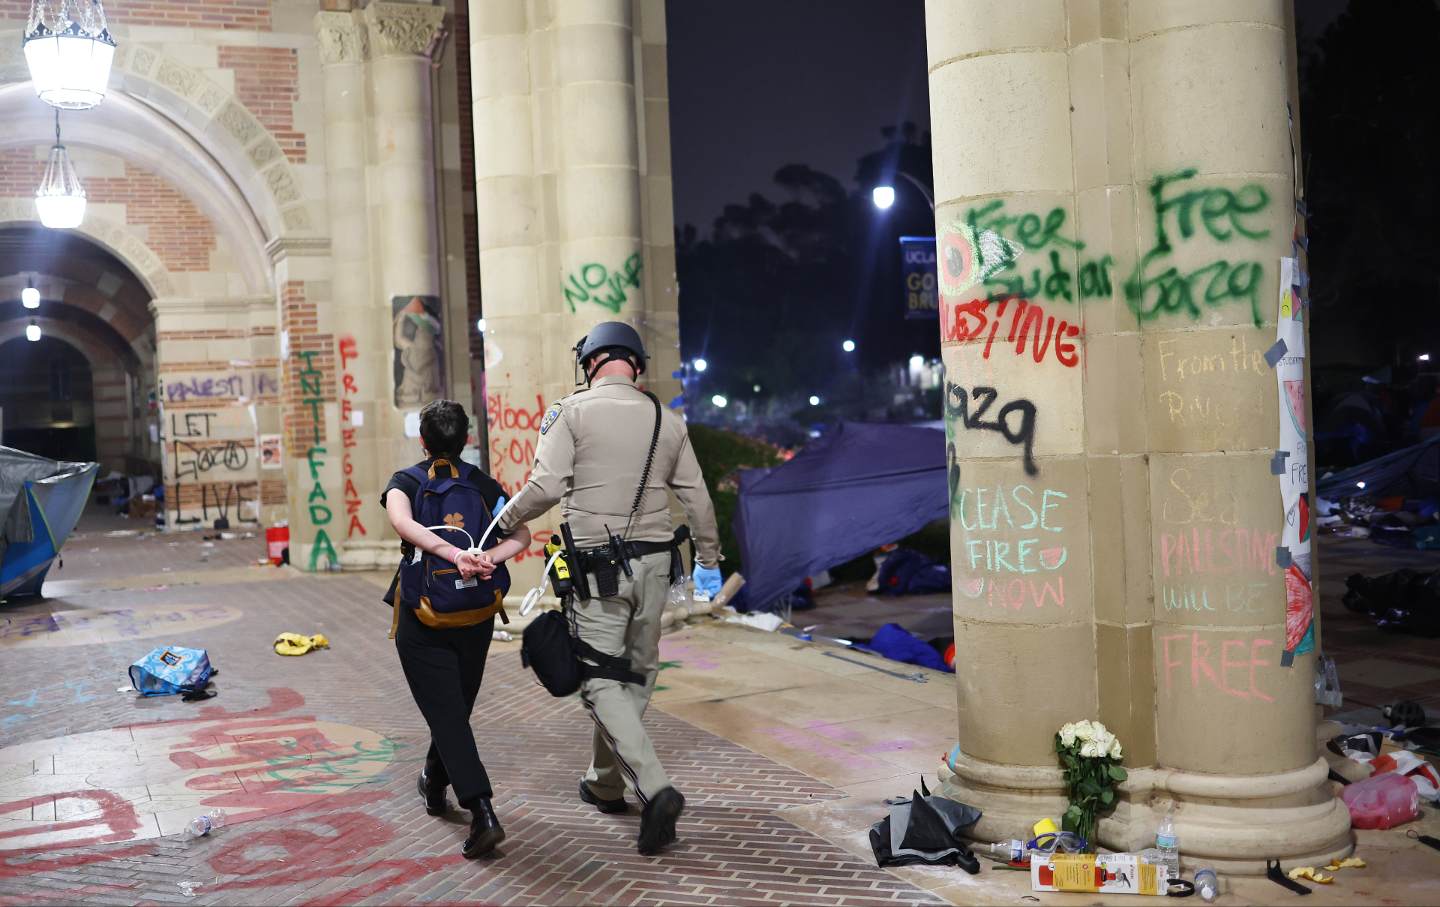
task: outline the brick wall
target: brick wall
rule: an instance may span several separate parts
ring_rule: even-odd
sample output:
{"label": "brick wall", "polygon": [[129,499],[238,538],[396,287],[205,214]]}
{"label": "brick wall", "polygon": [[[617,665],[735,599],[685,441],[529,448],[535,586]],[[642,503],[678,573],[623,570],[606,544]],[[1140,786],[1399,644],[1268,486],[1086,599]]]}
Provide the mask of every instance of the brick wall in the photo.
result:
{"label": "brick wall", "polygon": [[[116,24],[269,31],[271,27],[270,0],[105,0],[104,6],[109,22]],[[0,19],[27,19],[31,5],[30,0],[0,0]]]}
{"label": "brick wall", "polygon": [[[90,202],[126,204],[128,224],[146,227],[147,243],[158,254],[169,270],[178,272],[210,270],[210,254],[216,247],[216,235],[212,222],[188,199],[165,180],[126,162],[124,176],[112,178],[87,177],[82,171],[79,175]],[[32,197],[44,173],[45,162],[36,160],[32,148],[13,148],[0,151],[0,197]]]}
{"label": "brick wall", "polygon": [[304,163],[306,159],[305,136],[294,128],[294,104],[299,96],[297,51],[287,48],[221,46],[218,50],[218,66],[235,72],[235,95],[272,134],[291,162]]}

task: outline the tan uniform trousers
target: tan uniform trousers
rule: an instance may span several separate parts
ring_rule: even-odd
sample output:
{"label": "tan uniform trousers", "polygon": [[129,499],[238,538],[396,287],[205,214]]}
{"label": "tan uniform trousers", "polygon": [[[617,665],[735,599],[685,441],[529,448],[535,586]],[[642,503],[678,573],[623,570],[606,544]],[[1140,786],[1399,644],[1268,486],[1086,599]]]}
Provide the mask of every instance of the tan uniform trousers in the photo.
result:
{"label": "tan uniform trousers", "polygon": [[595,722],[592,763],[584,778],[594,795],[607,800],[622,797],[627,781],[643,804],[670,784],[642,722],[658,675],[661,618],[670,587],[670,553],[661,552],[630,560],[633,578],[620,574],[618,594],[610,598],[595,598],[574,604],[576,635],[602,653],[630,659],[631,669],[647,678],[643,686],[602,678],[585,679],[580,696]]}

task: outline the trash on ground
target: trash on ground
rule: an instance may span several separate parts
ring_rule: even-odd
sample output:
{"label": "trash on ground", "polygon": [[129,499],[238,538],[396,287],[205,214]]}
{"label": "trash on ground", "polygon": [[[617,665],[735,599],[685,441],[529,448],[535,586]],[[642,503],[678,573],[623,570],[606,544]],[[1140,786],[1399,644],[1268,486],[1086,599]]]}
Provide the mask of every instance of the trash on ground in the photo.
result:
{"label": "trash on ground", "polygon": [[1343,788],[1341,796],[1350,812],[1353,827],[1363,829],[1387,829],[1410,821],[1420,816],[1419,793],[1415,784],[1407,776],[1386,772],[1351,784]]}
{"label": "trash on ground", "polygon": [[739,624],[770,632],[778,630],[785,622],[783,618],[776,614],[767,612],[754,612],[742,614],[727,612],[723,618],[724,622]]}
{"label": "trash on ground", "polygon": [[1346,581],[1347,590],[1342,602],[1348,610],[1369,615],[1380,629],[1413,634],[1431,638],[1440,636],[1440,571],[1420,572],[1408,569],[1401,570],[1375,577],[1353,574]]}
{"label": "trash on ground", "polygon": [[1164,869],[1144,859],[1140,854],[1128,853],[1089,854],[1085,853],[1034,853],[1031,860],[1031,887],[1033,891],[1098,892],[1108,894],[1164,895],[1168,893],[1168,880],[1164,876]]}
{"label": "trash on ground", "polygon": [[1283,870],[1279,861],[1266,859],[1266,877],[1277,884],[1299,895],[1309,895],[1313,889],[1293,879],[1289,878]]}
{"label": "trash on ground", "polygon": [[156,648],[129,667],[129,675],[134,689],[145,696],[182,694],[188,697],[210,698],[198,695],[205,691],[215,670],[211,664],[206,650],[176,646]]}
{"label": "trash on ground", "polygon": [[953,671],[953,665],[947,665],[943,652],[893,622],[882,626],[868,643],[857,643],[855,648],[875,653],[894,661],[917,665],[939,671]]}
{"label": "trash on ground", "polygon": [[1298,880],[1303,879],[1326,885],[1332,884],[1334,880],[1334,876],[1328,876],[1314,867],[1305,866],[1293,868],[1286,875],[1292,880]]}
{"label": "trash on ground", "polygon": [[1440,774],[1429,762],[1412,752],[1406,751],[1385,752],[1375,757],[1370,763],[1375,776],[1387,773],[1393,773],[1408,778],[1415,786],[1420,797],[1431,802],[1440,801]]}
{"label": "trash on ground", "polygon": [[933,865],[956,865],[973,874],[979,873],[979,863],[960,831],[973,826],[981,817],[982,811],[945,797],[931,795],[922,778],[920,790],[913,792],[911,798],[898,798],[890,802],[888,815],[869,829],[869,840],[878,866]]}
{"label": "trash on ground", "polygon": [[300,656],[317,649],[329,648],[328,638],[319,632],[310,637],[293,633],[285,632],[280,634],[273,643],[275,652],[280,655],[291,656]]}
{"label": "trash on ground", "polygon": [[1367,864],[1363,859],[1356,857],[1351,857],[1341,860],[1332,860],[1324,869],[1329,872],[1335,872],[1344,868],[1365,868]]}
{"label": "trash on ground", "polygon": [[188,838],[193,839],[207,836],[212,831],[222,827],[226,824],[227,816],[224,810],[219,808],[214,808],[205,813],[195,817],[187,824],[185,833]]}

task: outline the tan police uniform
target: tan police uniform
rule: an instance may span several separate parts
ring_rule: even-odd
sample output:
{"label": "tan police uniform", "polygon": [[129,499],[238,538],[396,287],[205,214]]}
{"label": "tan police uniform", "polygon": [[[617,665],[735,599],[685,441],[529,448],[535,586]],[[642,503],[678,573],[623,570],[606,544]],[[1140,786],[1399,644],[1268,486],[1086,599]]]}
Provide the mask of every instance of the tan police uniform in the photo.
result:
{"label": "tan police uniform", "polygon": [[[633,520],[629,519],[655,427],[655,404],[629,378],[614,376],[599,379],[551,407],[544,418],[533,473],[500,524],[507,530],[540,516],[563,499],[563,516],[581,549],[606,545],[612,532],[630,542],[669,542],[674,535],[666,489],[673,491],[686,512],[700,565],[716,566],[721,554],[714,510],[682,418],[661,406],[661,429],[647,485]],[[592,793],[602,799],[620,799],[627,779],[643,804],[670,784],[641,720],[653,691],[659,664],[660,621],[670,585],[670,554],[660,551],[630,561],[633,578],[620,573],[618,594],[574,603],[578,637],[604,653],[630,659],[632,670],[647,677],[644,687],[604,678],[586,679],[580,695],[595,721],[594,756],[585,780]]]}

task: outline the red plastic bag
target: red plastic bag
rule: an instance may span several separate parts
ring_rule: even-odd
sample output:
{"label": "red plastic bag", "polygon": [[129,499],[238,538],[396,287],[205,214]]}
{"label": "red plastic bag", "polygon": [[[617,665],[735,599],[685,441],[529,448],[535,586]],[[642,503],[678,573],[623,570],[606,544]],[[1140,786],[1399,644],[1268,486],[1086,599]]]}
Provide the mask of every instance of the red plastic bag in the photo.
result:
{"label": "red plastic bag", "polygon": [[1419,817],[1420,813],[1418,789],[1408,777],[1391,772],[1372,776],[1344,787],[1341,795],[1349,810],[1354,828],[1367,829],[1387,829]]}

